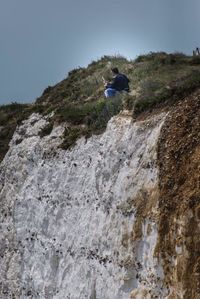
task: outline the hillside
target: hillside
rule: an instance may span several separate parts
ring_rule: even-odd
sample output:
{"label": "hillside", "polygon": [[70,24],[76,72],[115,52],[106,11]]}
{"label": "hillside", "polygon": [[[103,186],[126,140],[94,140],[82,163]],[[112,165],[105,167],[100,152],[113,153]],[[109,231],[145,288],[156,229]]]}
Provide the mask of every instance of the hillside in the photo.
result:
{"label": "hillside", "polygon": [[[122,57],[104,57],[98,61],[92,63],[85,69],[81,68],[70,72],[68,77],[53,87],[48,87],[36,102],[30,105],[13,104],[0,107],[0,148],[1,152],[0,181],[0,299],[7,299],[144,299],[198,299],[200,294],[200,187],[199,171],[200,167],[200,62],[199,57],[189,57],[182,54],[152,53],[139,57],[134,61],[128,61]],[[110,66],[116,66],[131,79],[131,93],[108,100],[104,100],[101,76],[110,77]]]}
{"label": "hillside", "polygon": [[[134,118],[143,112],[172,104],[188,95],[198,87],[200,83],[200,60],[198,56],[194,57],[185,55],[181,53],[167,54],[162,52],[139,56],[135,61],[129,61],[123,57],[105,56],[98,61],[94,61],[86,68],[79,68],[70,72],[67,78],[54,86],[46,88],[41,96],[33,104],[22,105],[15,103],[8,105],[0,106],[0,159],[1,161],[8,149],[8,144],[17,126],[33,112],[38,112],[48,116],[52,111],[54,114],[48,125],[41,134],[48,134],[53,127],[54,123],[58,123],[65,122],[69,123],[62,146],[63,148],[67,148],[74,144],[78,137],[83,136],[89,136],[103,132],[109,119],[123,109],[128,109]],[[106,101],[103,95],[104,88],[102,82],[102,75],[107,79],[111,78],[110,68],[116,66],[123,73],[127,74],[131,81],[130,85],[131,91],[128,96],[123,95],[112,101]]]}

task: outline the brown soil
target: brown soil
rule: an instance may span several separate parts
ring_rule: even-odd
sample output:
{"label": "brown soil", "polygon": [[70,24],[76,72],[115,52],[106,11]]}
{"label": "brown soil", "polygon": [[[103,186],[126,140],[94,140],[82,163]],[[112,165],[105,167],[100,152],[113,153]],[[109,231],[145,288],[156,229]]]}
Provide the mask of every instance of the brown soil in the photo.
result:
{"label": "brown soil", "polygon": [[[194,91],[194,93],[173,106],[162,129],[158,147],[159,175],[159,186],[160,190],[159,209],[160,213],[159,228],[159,239],[156,252],[160,254],[164,262],[163,264],[167,286],[172,290],[170,299],[180,298],[189,299],[196,299],[200,298],[200,90]],[[179,296],[182,292],[183,297]]]}

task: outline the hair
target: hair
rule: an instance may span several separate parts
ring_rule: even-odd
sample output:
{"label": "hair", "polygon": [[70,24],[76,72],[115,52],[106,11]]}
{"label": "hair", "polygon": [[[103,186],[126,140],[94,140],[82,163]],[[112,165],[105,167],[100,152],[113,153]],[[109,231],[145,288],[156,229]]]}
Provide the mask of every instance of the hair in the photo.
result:
{"label": "hair", "polygon": [[111,69],[114,74],[119,74],[119,71],[117,67],[115,67]]}

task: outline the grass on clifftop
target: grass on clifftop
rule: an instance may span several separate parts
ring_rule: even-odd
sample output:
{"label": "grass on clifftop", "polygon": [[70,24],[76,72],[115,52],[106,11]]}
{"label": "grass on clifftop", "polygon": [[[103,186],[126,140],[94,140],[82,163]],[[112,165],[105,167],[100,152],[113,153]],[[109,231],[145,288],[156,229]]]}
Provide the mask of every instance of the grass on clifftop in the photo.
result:
{"label": "grass on clifftop", "polygon": [[[83,136],[89,136],[103,132],[110,118],[114,115],[118,114],[123,107],[130,110],[134,110],[135,115],[158,106],[165,103],[169,104],[183,98],[195,89],[200,86],[200,57],[196,56],[187,56],[181,53],[166,54],[162,52],[138,56],[135,60],[131,61],[121,56],[105,56],[100,59],[89,64],[87,68],[78,68],[69,72],[67,78],[52,87],[50,86],[46,88],[41,96],[37,99],[35,104],[31,104],[23,105],[16,103],[0,106],[0,159],[1,161],[8,149],[8,144],[16,127],[22,120],[27,118],[33,112],[37,112],[47,114],[54,112],[52,122],[67,122],[69,125],[67,130],[66,130],[62,147],[66,149],[74,144],[78,137]],[[130,80],[130,86],[131,92],[126,96],[121,96],[108,101],[104,99],[103,93],[104,89],[102,78],[111,79],[111,67],[118,67],[121,72],[126,74]],[[41,132],[41,138],[50,132],[52,128],[52,123],[44,132]]]}
{"label": "grass on clifftop", "polygon": [[[118,67],[121,72],[126,74],[130,79],[131,83],[130,83],[132,102],[137,102],[137,106],[139,109],[140,103],[138,102],[142,102],[142,110],[149,109],[149,96],[153,102],[153,97],[157,98],[154,104],[167,100],[166,92],[170,98],[177,91],[181,86],[185,86],[184,89],[190,88],[191,81],[194,77],[195,86],[199,84],[198,77],[200,70],[200,58],[197,56],[187,56],[181,53],[167,54],[163,52],[159,52],[157,53],[150,53],[146,55],[141,55],[136,58],[136,60],[130,61],[120,56],[115,57],[109,56],[105,56],[98,61],[93,62],[86,68],[78,68],[70,72],[69,73],[68,77],[53,87],[48,87],[40,98],[37,99],[37,103],[49,104],[49,109],[53,111],[56,107],[65,105],[68,103],[80,103],[96,101],[102,98],[104,88],[102,82],[102,76],[107,79],[111,78],[111,74],[110,69],[115,66]],[[166,90],[173,90],[167,93]],[[164,95],[164,99],[162,101],[162,95]],[[146,109],[144,104],[146,100]]]}
{"label": "grass on clifftop", "polygon": [[95,102],[74,106],[70,104],[61,111],[58,111],[58,115],[60,116],[62,121],[66,121],[71,124],[70,128],[66,128],[64,135],[64,141],[60,148],[67,149],[72,146],[76,142],[77,138],[82,136],[89,137],[93,134],[98,134],[102,133],[105,129],[107,124],[111,117],[118,114],[122,108],[122,96],[118,96],[113,98],[108,101],[104,99],[101,99]]}

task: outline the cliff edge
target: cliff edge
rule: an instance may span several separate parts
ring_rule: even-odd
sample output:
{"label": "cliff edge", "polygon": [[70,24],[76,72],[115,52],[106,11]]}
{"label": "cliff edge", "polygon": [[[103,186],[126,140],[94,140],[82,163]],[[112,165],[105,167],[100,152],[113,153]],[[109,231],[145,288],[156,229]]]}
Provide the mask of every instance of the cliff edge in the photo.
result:
{"label": "cliff edge", "polygon": [[[199,178],[200,156],[200,96],[198,63],[192,58],[178,54],[170,55],[160,53],[140,57],[133,63],[114,58],[113,63],[118,63],[135,76],[131,94],[109,102],[98,98],[102,88],[83,92],[81,100],[76,99],[77,94],[68,90],[69,96],[62,93],[65,85],[71,83],[77,92],[80,82],[76,76],[84,73],[82,80],[92,80],[91,73],[95,66],[96,81],[105,72],[112,62],[111,57],[105,57],[97,63],[93,62],[86,70],[80,69],[71,74],[68,79],[45,91],[40,99],[33,105],[1,107],[0,112],[1,130],[7,138],[1,140],[0,191],[1,218],[0,235],[0,298],[89,299],[198,299],[200,295],[200,258],[199,243],[200,223]],[[152,79],[152,74],[158,74],[156,78]],[[75,76],[74,82],[70,76]]]}

